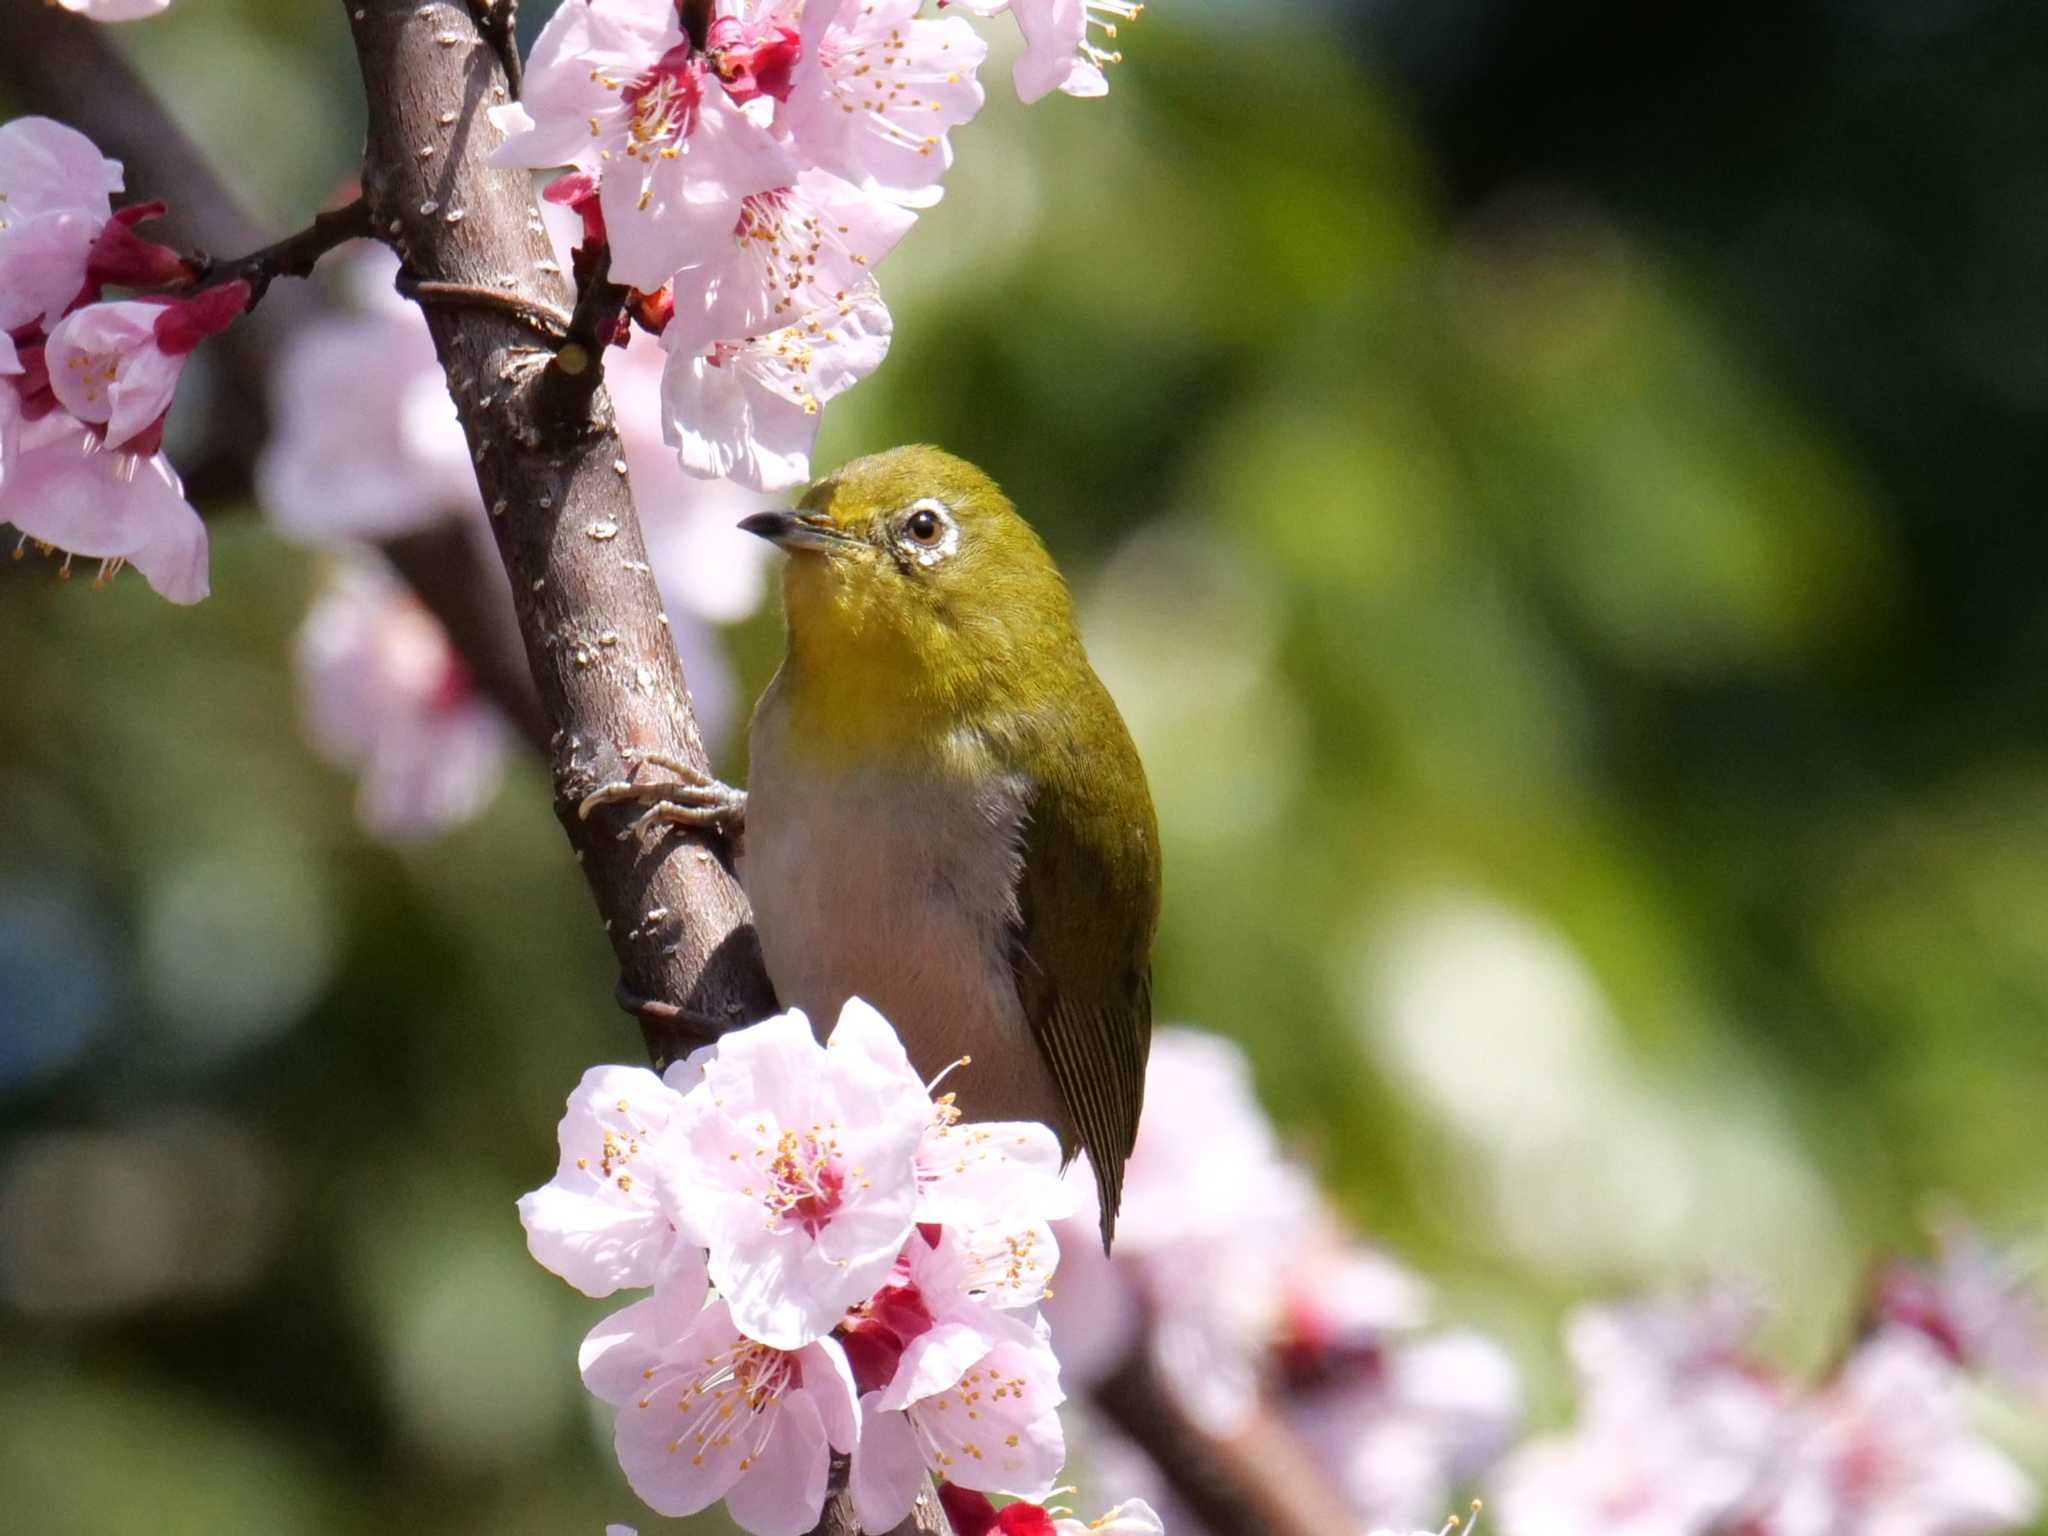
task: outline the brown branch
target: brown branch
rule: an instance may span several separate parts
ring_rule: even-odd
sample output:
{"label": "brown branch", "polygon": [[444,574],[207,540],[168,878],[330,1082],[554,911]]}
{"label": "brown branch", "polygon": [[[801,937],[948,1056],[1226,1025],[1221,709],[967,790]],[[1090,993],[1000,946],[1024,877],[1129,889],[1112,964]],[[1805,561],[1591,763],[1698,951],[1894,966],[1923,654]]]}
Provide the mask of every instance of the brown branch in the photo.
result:
{"label": "brown branch", "polygon": [[1152,1365],[1149,1351],[1140,1344],[1092,1394],[1093,1405],[1156,1464],[1177,1494],[1214,1536],[1326,1536],[1359,1528],[1362,1522],[1347,1509],[1298,1436],[1264,1404],[1244,1428],[1227,1438],[1212,1436],[1191,1420]]}
{"label": "brown branch", "polygon": [[575,419],[544,412],[537,380],[553,357],[518,314],[477,301],[478,290],[554,311],[567,301],[525,172],[492,169],[484,161],[497,140],[485,111],[510,95],[502,61],[465,6],[400,0],[347,0],[370,112],[363,184],[376,230],[393,243],[413,278],[471,446],[546,724],[557,811],[587,878],[630,993],[677,1005],[677,1019],[641,1021],[651,1055],[662,1064],[724,1028],[771,1013],[774,1003],[741,891],[715,842],[673,835],[650,850],[620,836],[632,808],[609,806],[585,821],[576,808],[599,785],[627,777],[644,755],[670,756],[709,771],[633,507],[608,398],[598,389]]}

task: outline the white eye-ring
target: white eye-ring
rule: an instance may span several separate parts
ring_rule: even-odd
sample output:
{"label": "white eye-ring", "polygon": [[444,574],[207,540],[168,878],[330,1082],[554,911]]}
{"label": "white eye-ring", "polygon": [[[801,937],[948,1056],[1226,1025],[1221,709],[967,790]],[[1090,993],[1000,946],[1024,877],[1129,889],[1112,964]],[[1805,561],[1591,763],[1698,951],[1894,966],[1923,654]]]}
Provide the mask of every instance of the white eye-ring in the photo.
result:
{"label": "white eye-ring", "polygon": [[950,556],[959,546],[959,528],[948,508],[937,499],[926,497],[914,502],[898,520],[898,544],[920,566],[930,567]]}

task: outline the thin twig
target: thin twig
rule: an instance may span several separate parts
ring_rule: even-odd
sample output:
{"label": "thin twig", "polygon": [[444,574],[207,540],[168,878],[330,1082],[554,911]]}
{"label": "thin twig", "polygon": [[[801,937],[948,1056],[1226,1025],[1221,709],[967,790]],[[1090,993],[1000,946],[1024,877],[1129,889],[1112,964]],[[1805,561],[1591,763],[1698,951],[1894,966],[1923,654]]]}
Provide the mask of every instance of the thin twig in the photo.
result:
{"label": "thin twig", "polygon": [[275,277],[309,277],[320,259],[338,246],[354,239],[369,238],[372,232],[367,201],[360,196],[343,207],[318,213],[307,228],[240,258],[228,260],[205,258],[192,287],[196,290],[239,279],[248,283],[251,289],[250,307],[260,301]]}
{"label": "thin twig", "polygon": [[518,49],[516,31],[517,0],[469,0],[470,13],[478,29],[498,55],[506,76],[511,96],[517,100],[523,93],[523,66]]}
{"label": "thin twig", "polygon": [[591,255],[565,336],[546,375],[543,390],[543,408],[564,426],[573,426],[588,417],[591,397],[602,382],[604,357],[624,311],[628,290],[609,279],[610,255],[608,244],[598,243]]}

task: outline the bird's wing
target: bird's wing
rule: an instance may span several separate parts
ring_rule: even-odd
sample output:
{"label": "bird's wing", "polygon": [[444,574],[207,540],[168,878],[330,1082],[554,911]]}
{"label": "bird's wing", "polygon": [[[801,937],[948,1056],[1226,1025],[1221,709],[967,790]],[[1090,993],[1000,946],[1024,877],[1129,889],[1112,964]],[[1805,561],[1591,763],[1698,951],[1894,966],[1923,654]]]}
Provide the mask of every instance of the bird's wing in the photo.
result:
{"label": "bird's wing", "polygon": [[[1051,756],[1048,771],[1034,783],[1028,806],[1018,898],[1019,919],[1011,934],[1011,963],[1023,1010],[1060,1091],[1080,1144],[1090,1155],[1101,1200],[1104,1243],[1109,1244],[1120,1200],[1124,1166],[1136,1139],[1151,1031],[1150,946],[1159,911],[1158,833],[1134,747],[1104,692],[1083,729]],[[1080,792],[1078,766],[1088,761],[1090,782],[1134,782],[1139,792],[1114,805]]]}

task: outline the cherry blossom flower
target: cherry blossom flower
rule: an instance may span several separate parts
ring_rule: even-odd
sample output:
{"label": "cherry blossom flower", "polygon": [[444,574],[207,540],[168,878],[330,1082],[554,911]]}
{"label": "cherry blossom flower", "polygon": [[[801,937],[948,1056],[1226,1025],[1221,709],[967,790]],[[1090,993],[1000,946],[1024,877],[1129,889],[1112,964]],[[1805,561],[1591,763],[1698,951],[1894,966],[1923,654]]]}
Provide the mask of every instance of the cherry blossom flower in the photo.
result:
{"label": "cherry blossom flower", "polygon": [[59,402],[79,421],[104,429],[103,447],[151,455],[160,448],[164,423],[187,358],[203,339],[223,329],[248,307],[250,285],[238,281],[205,290],[194,297],[166,302],[143,300],[90,304],[65,316],[48,334],[45,363],[51,387]]}
{"label": "cherry blossom flower", "polygon": [[301,626],[295,659],[305,725],[314,746],[334,764],[358,773],[357,816],[373,836],[394,842],[428,835],[476,814],[494,793],[510,743],[509,728],[482,696],[436,620],[413,596],[376,565],[361,562],[343,566]]}
{"label": "cherry blossom flower", "polygon": [[871,1391],[862,1397],[862,1427],[848,1482],[856,1513],[867,1530],[890,1530],[910,1513],[927,1469],[962,1487],[1040,1498],[1049,1492],[1065,1459],[1064,1435],[1057,1409],[1064,1396],[1059,1385],[1059,1369],[1041,1326],[1028,1337],[1010,1337],[982,1355],[946,1387],[926,1393],[891,1411],[888,1393]]}
{"label": "cherry blossom flower", "polygon": [[1580,1309],[1568,1323],[1567,1346],[1584,1394],[1579,1423],[1570,1434],[1534,1441],[1517,1451],[1496,1473],[1501,1521],[1510,1536],[1562,1536],[1595,1527],[1641,1536],[1690,1536],[1722,1528],[1755,1503],[1765,1488],[1772,1455],[1790,1425],[1785,1395],[1762,1369],[1743,1355],[1755,1323],[1755,1309],[1733,1291],[1713,1290],[1692,1298]]}
{"label": "cherry blossom flower", "polygon": [[1092,41],[1089,29],[1094,26],[1108,42],[1117,38],[1117,23],[1137,16],[1144,7],[1133,0],[956,0],[970,10],[987,17],[1007,10],[1016,20],[1027,47],[1012,69],[1019,98],[1028,104],[1055,90],[1083,98],[1105,95],[1108,88],[1104,67],[1121,61],[1121,55]]}
{"label": "cherry blossom flower", "polygon": [[1751,1517],[1754,1528],[1771,1536],[1970,1536],[2024,1526],[2036,1515],[2040,1503],[2031,1482],[2005,1455],[1972,1432],[1961,1380],[1952,1364],[1928,1337],[1912,1329],[1884,1329],[1860,1345],[1834,1380],[1800,1408],[1790,1453],[1783,1458],[1764,1508]]}
{"label": "cherry blossom flower", "polygon": [[[917,1148],[918,1223],[947,1228],[957,1243],[972,1246],[994,1240],[1005,1242],[1025,1228],[1052,1244],[1052,1233],[1043,1224],[1077,1214],[1093,1181],[1062,1178],[1065,1160],[1054,1132],[1038,1122],[964,1122],[950,1091],[932,1100],[932,1118]],[[848,1034],[840,1045],[867,1055],[879,1071],[901,1078],[916,1075],[900,1040],[893,1031],[868,1029]],[[1047,1270],[1058,1260],[1056,1245],[1042,1251]],[[1034,1282],[1028,1301],[1037,1302],[1040,1286]]]}
{"label": "cherry blossom flower", "polygon": [[805,483],[823,404],[873,371],[887,352],[892,322],[871,279],[830,309],[809,312],[775,331],[698,350],[662,336],[670,358],[663,379],[664,432],[686,468],[697,475],[728,478],[757,491],[774,491]]}
{"label": "cherry blossom flower", "polygon": [[11,332],[29,322],[53,325],[84,287],[87,255],[111,215],[111,196],[124,186],[120,163],[104,157],[85,135],[45,117],[25,117],[0,125],[0,331]]}
{"label": "cherry blossom flower", "polygon": [[835,1341],[824,1337],[787,1351],[763,1344],[738,1328],[724,1298],[702,1303],[703,1288],[682,1277],[599,1324],[585,1341],[580,1359],[585,1383],[595,1395],[619,1409],[614,1438],[619,1461],[636,1493],[661,1515],[691,1515],[724,1498],[733,1520],[755,1536],[796,1536],[815,1525],[825,1500],[831,1450],[852,1451],[859,1437],[859,1407],[846,1358]]}
{"label": "cherry blossom flower", "polygon": [[343,261],[344,285],[357,307],[311,320],[284,351],[269,383],[274,427],[256,466],[258,496],[280,531],[296,541],[321,544],[350,539],[383,540],[419,531],[454,515],[482,516],[473,462],[427,328],[416,307],[397,296],[392,284],[399,260],[383,246],[365,246],[354,249]]}
{"label": "cherry blossom flower", "polygon": [[604,1297],[621,1288],[650,1286],[679,1237],[674,1182],[666,1175],[666,1159],[673,1154],[673,1124],[682,1110],[682,1097],[646,1068],[602,1065],[589,1069],[570,1098],[558,1131],[559,1163],[554,1179],[520,1199],[519,1212],[534,1259],[588,1296]]}
{"label": "cherry blossom flower", "polygon": [[1521,1413],[1520,1379],[1512,1361],[1496,1342],[1468,1329],[1387,1343],[1310,1388],[1289,1390],[1282,1402],[1284,1415],[1362,1521],[1408,1526],[1442,1509],[1456,1485],[1490,1465],[1507,1444]]}
{"label": "cherry blossom flower", "polygon": [[688,1086],[678,1121],[677,1177],[688,1185],[684,1208],[709,1249],[710,1276],[743,1332],[767,1345],[793,1350],[832,1331],[849,1309],[870,1298],[886,1279],[915,1223],[917,1149],[931,1116],[930,1098],[914,1074],[883,1070],[868,1052],[841,1044],[871,1030],[894,1034],[872,1008],[855,998],[844,1006],[830,1043],[820,1046],[800,1010],[733,1033],[688,1059],[671,1082]]}
{"label": "cherry blossom flower", "polygon": [[13,523],[23,537],[17,557],[30,540],[68,555],[101,559],[103,580],[125,563],[133,565],[160,595],[180,605],[196,602],[208,595],[208,539],[204,523],[184,498],[181,480],[163,456],[101,450],[94,432],[62,411],[52,410],[36,421],[20,420],[20,402],[13,386],[0,378],[0,445],[4,445],[4,470],[0,470],[0,522]]}
{"label": "cherry blossom flower", "polygon": [[[706,480],[684,470],[675,450],[664,441],[663,378],[668,357],[652,338],[637,335],[630,346],[607,353],[605,382],[613,401],[644,540],[688,673],[698,715],[730,722],[735,706],[729,673],[704,623],[736,623],[757,611],[765,597],[772,547],[736,527],[741,518],[762,508],[761,497],[726,480]],[[700,718],[708,737],[724,734]]]}
{"label": "cherry blossom flower", "polygon": [[870,282],[870,273],[915,222],[914,214],[826,172],[806,169],[794,184],[749,195],[730,233],[705,241],[705,249],[680,265],[678,276],[692,297],[678,305],[664,342],[675,349],[699,349],[780,329],[810,314],[828,313]]}
{"label": "cherry blossom flower", "polygon": [[985,98],[975,73],[987,55],[987,44],[963,18],[918,19],[921,0],[810,0],[803,17],[804,50],[780,121],[812,162],[868,190],[912,206],[928,206],[940,197],[939,182],[952,163],[950,131],[975,117]]}
{"label": "cherry blossom flower", "polygon": [[1933,1265],[1894,1264],[1879,1278],[1874,1306],[1878,1318],[1922,1331],[1963,1367],[1992,1375],[2041,1402],[2048,1403],[2048,1314],[2038,1290],[2038,1277],[1990,1246],[1966,1221],[1947,1212],[1934,1223],[1938,1254]]}
{"label": "cherry blossom flower", "polygon": [[1283,1320],[1288,1274],[1316,1230],[1321,1210],[1306,1175],[1282,1160],[1274,1133],[1259,1107],[1241,1051],[1224,1040],[1185,1029],[1161,1029],[1154,1034],[1147,1075],[1147,1106],[1126,1172],[1115,1259],[1105,1264],[1087,1252],[1078,1216],[1056,1226],[1064,1259],[1048,1309],[1068,1372],[1085,1384],[1114,1368],[1135,1339],[1134,1320],[1141,1311],[1152,1319],[1145,1340],[1165,1381],[1193,1417],[1212,1433],[1227,1434],[1244,1422],[1255,1409],[1258,1383]]}
{"label": "cherry blossom flower", "polygon": [[1105,1536],[1164,1536],[1165,1526],[1153,1508],[1143,1500],[1130,1500],[1116,1505],[1094,1520],[1083,1522],[1065,1511],[1027,1502],[1012,1503],[998,1510],[983,1493],[947,1482],[939,1487],[939,1497],[955,1536],[1086,1536],[1095,1532]]}
{"label": "cherry blossom flower", "polygon": [[170,0],[57,0],[65,9],[99,22],[119,22],[144,18],[158,14],[169,7]]}
{"label": "cherry blossom flower", "polygon": [[692,51],[673,0],[565,0],[544,29],[529,60],[523,100],[492,110],[493,121],[510,136],[490,157],[495,165],[547,168],[569,164],[601,172],[600,199],[611,248],[611,276],[621,283],[647,290],[659,289],[709,235],[731,228],[747,195],[794,182],[798,167],[787,150],[728,93],[705,57]]}
{"label": "cherry blossom flower", "polygon": [[1034,1349],[1041,1339],[1033,1324],[1007,1314],[1036,1305],[1058,1256],[1049,1228],[1037,1227],[1011,1232],[1003,1242],[980,1241],[960,1229],[924,1228],[906,1244],[889,1281],[849,1319],[845,1333],[862,1388],[875,1388],[880,1408],[893,1411],[952,1387],[970,1367],[1003,1342]]}

